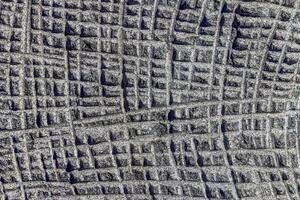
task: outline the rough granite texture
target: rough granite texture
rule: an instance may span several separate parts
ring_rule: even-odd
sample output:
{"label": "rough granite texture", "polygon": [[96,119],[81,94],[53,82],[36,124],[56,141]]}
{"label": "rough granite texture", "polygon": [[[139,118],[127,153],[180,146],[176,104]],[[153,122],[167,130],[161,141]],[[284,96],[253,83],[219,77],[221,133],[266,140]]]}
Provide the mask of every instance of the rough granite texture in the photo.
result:
{"label": "rough granite texture", "polygon": [[298,121],[300,88],[300,2],[295,0],[125,0],[0,0],[0,200],[81,200],[108,199],[148,200],[231,199],[260,200],[299,199],[300,181],[300,130]]}

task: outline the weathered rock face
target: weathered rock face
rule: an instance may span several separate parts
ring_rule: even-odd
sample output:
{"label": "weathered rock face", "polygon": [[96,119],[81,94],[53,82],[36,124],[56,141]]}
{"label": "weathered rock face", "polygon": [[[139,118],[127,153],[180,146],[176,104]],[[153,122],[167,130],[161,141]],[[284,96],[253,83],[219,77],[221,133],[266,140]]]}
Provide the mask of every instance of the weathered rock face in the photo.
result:
{"label": "weathered rock face", "polygon": [[300,164],[298,120],[299,75],[300,41],[300,3],[295,0],[259,0],[253,1],[215,0],[0,0],[0,200],[27,199],[253,199],[299,199]]}

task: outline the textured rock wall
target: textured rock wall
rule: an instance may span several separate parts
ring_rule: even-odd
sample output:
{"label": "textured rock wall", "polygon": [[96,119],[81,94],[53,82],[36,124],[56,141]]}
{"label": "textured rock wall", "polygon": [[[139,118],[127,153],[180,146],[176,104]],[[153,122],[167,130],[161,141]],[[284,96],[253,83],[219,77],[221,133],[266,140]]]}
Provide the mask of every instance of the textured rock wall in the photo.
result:
{"label": "textured rock wall", "polygon": [[299,162],[298,99],[299,95],[300,21],[299,1],[291,0],[223,0],[16,0],[0,0],[0,200],[29,199],[130,199],[134,200],[151,199],[299,199]]}

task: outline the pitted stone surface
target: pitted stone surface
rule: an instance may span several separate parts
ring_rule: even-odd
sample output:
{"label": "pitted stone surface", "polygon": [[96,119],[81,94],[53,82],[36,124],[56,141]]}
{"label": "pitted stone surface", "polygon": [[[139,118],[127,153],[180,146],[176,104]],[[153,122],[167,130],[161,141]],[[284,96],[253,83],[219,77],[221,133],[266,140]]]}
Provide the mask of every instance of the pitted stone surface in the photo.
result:
{"label": "pitted stone surface", "polygon": [[300,166],[299,125],[298,121],[300,88],[299,60],[300,56],[300,2],[294,0],[76,0],[0,0],[0,200],[29,199],[130,199],[135,200],[152,199],[299,199]]}

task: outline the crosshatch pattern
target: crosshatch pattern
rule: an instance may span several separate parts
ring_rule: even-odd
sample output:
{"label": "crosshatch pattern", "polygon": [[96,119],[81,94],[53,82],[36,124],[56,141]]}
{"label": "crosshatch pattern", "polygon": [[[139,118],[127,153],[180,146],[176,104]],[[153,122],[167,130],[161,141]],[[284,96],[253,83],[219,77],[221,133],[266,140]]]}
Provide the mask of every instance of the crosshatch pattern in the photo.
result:
{"label": "crosshatch pattern", "polygon": [[300,157],[298,112],[298,97],[293,94],[300,89],[299,61],[300,55],[300,2],[295,0],[113,0],[0,0],[0,199],[6,200],[27,199],[226,199],[300,199]]}

